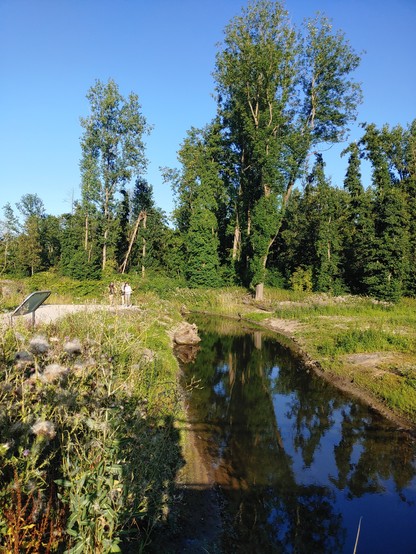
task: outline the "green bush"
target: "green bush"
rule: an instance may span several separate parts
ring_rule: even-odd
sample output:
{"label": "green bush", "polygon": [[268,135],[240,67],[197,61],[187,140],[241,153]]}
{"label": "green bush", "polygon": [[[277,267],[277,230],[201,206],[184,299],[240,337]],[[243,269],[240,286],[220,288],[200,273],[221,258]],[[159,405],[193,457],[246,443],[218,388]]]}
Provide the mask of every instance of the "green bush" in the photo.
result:
{"label": "green bush", "polygon": [[313,288],[312,268],[305,269],[299,266],[292,275],[290,280],[292,289],[296,292],[300,292],[302,291],[307,292],[311,292]]}

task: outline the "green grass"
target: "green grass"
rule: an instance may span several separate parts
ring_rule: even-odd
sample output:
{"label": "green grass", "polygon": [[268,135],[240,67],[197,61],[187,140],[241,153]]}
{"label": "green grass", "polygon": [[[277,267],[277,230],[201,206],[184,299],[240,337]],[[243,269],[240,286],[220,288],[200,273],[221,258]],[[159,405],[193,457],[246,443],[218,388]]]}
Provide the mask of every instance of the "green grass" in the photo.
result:
{"label": "green grass", "polygon": [[322,339],[322,344],[317,345],[317,351],[325,356],[341,356],[345,354],[369,352],[387,351],[410,352],[414,352],[414,340],[407,337],[394,334],[390,332],[385,332],[379,329],[351,329],[344,332],[340,332],[326,341]]}
{"label": "green grass", "polygon": [[[169,510],[176,471],[182,462],[179,436],[174,422],[182,408],[177,381],[178,366],[170,344],[169,332],[181,319],[180,310],[189,310],[241,318],[260,324],[271,318],[298,322],[291,332],[299,346],[328,373],[344,378],[410,421],[416,423],[416,299],[405,299],[394,305],[352,296],[339,298],[266,288],[264,301],[257,303],[246,289],[236,287],[214,290],[179,288],[174,280],[164,278],[142,279],[137,275],[128,277],[134,290],[132,302],[141,309],[114,314],[102,312],[69,316],[57,323],[32,329],[19,320],[0,335],[0,537],[10,551],[36,552],[42,542],[50,542],[51,552],[73,548],[72,552],[108,552],[126,548],[129,540],[136,552],[144,549]],[[34,290],[52,289],[50,303],[107,303],[107,281],[76,282],[48,272],[31,279],[7,283],[8,291],[0,306],[3,311],[9,311]],[[15,353],[29,350],[38,333],[49,344],[45,352],[37,352],[27,361],[16,362]],[[381,359],[376,369],[352,364],[348,358],[367,353],[377,353]],[[39,421],[53,425],[54,436],[37,435],[33,430]],[[79,353],[68,353],[68,344],[76,340],[81,346]],[[32,513],[40,514],[34,522]]]}

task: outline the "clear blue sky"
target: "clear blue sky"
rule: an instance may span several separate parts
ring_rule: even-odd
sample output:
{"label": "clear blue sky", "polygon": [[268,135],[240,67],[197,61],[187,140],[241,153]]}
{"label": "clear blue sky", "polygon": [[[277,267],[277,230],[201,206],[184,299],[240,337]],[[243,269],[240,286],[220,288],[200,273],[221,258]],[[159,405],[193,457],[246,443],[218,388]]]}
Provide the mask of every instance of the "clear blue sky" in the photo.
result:
{"label": "clear blue sky", "polygon": [[[24,194],[37,193],[44,203],[47,213],[57,215],[70,211],[72,200],[80,198],[79,171],[81,126],[78,119],[89,114],[89,107],[85,95],[97,78],[105,82],[112,77],[125,97],[132,91],[138,94],[144,116],[154,129],[146,141],[149,166],[146,178],[153,187],[155,203],[169,214],[173,207],[172,190],[162,183],[159,166],[178,167],[177,152],[189,128],[208,124],[215,114],[212,73],[218,44],[222,39],[225,25],[248,4],[242,0],[0,0],[0,209],[9,201],[13,208]],[[356,51],[365,53],[355,78],[363,84],[364,102],[359,111],[358,121],[405,126],[416,118],[416,79],[415,54],[416,0],[286,0],[285,5],[295,23],[320,11],[328,15],[336,29],[342,29]],[[342,185],[346,160],[338,158],[344,144],[326,153],[327,172],[335,185]],[[351,140],[361,137],[361,131],[354,125],[350,136]]]}

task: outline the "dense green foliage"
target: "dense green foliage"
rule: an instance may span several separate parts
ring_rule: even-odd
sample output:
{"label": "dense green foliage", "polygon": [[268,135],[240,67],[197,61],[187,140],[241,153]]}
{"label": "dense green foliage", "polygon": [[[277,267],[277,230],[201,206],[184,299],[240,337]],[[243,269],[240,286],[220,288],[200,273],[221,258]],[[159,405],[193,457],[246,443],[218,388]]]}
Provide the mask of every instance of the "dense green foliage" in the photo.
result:
{"label": "dense green foliage", "polygon": [[[25,277],[50,269],[79,280],[114,279],[119,274],[140,275],[144,280],[148,271],[186,282],[191,287],[216,287],[226,285],[241,285],[253,288],[262,283],[333,293],[351,292],[394,301],[416,292],[413,270],[416,259],[416,120],[406,127],[364,124],[361,141],[348,145],[343,154],[348,156],[344,183],[333,183],[325,174],[324,146],[345,140],[349,122],[354,121],[361,98],[360,86],[351,77],[360,60],[341,31],[335,31],[323,15],[305,22],[301,28],[294,27],[287,12],[278,1],[260,0],[249,5],[225,27],[224,40],[217,53],[214,76],[217,112],[213,120],[201,129],[191,128],[178,151],[179,169],[163,168],[164,181],[171,184],[176,204],[172,221],[154,203],[152,185],[145,180],[146,159],[144,137],[150,130],[135,93],[123,98],[115,81],[96,82],[87,93],[91,113],[82,119],[81,198],[73,203],[71,213],[56,216],[46,215],[42,201],[36,194],[25,194],[17,205],[18,217],[9,203],[4,204],[0,230],[0,276]],[[362,158],[372,167],[371,179],[362,180],[360,165]],[[308,169],[311,157],[316,156],[312,169]]]}

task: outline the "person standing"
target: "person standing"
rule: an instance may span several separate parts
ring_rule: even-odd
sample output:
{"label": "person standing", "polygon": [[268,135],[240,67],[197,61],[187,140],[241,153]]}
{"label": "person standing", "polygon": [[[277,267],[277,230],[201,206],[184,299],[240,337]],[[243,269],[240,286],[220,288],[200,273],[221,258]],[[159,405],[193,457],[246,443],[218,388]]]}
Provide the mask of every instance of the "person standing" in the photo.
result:
{"label": "person standing", "polygon": [[115,286],[113,282],[110,282],[108,288],[109,300],[111,306],[112,304],[113,306],[114,302]]}
{"label": "person standing", "polygon": [[125,287],[126,283],[122,283],[121,286],[120,293],[121,291],[121,305],[124,306],[125,304]]}
{"label": "person standing", "polygon": [[125,305],[128,307],[132,306],[131,305],[131,297],[132,289],[129,283],[127,281],[124,286],[125,298]]}

